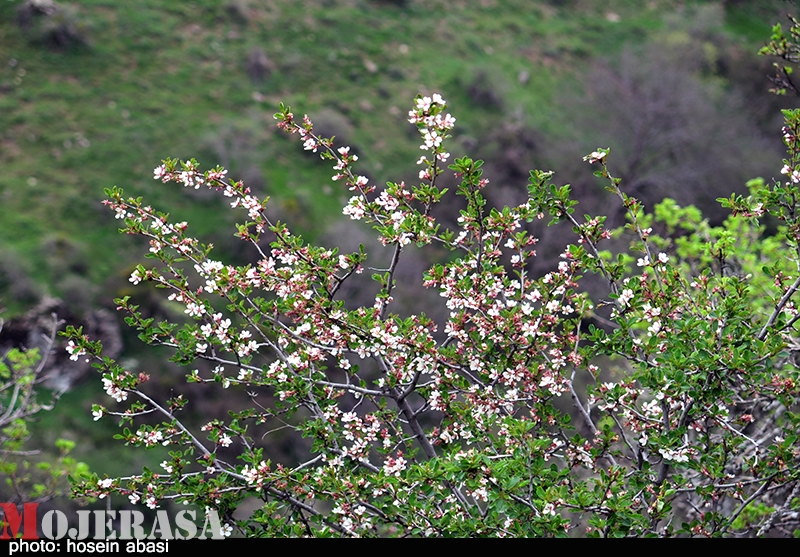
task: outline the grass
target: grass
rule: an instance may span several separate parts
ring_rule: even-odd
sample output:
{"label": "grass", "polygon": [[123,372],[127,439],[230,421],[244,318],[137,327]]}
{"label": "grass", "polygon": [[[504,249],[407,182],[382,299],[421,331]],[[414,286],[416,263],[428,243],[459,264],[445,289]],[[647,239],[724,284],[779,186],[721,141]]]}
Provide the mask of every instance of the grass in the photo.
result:
{"label": "grass", "polygon": [[[182,192],[167,190],[151,180],[151,169],[165,156],[190,157],[203,152],[202,164],[215,165],[220,154],[208,145],[227,128],[256,123],[259,140],[231,157],[234,168],[244,159],[255,160],[269,194],[312,236],[339,214],[339,195],[328,195],[329,170],[274,133],[271,115],[280,100],[292,105],[298,112],[334,111],[348,124],[355,147],[362,147],[362,171],[380,182],[407,174],[417,154],[414,134],[401,134],[387,142],[382,130],[404,128],[404,115],[415,93],[441,91],[459,118],[459,132],[481,137],[501,114],[471,103],[463,91],[476,73],[485,72],[492,92],[545,132],[553,116],[551,99],[578,69],[593,57],[607,54],[660,28],[676,2],[651,2],[648,10],[631,1],[608,2],[601,11],[594,2],[409,2],[406,8],[368,1],[289,2],[162,2],[111,3],[99,0],[76,2],[76,18],[85,25],[90,46],[56,52],[33,42],[13,23],[17,1],[0,3],[0,52],[7,53],[0,62],[0,165],[0,235],[4,244],[32,260],[38,281],[52,288],[56,278],[48,275],[42,243],[50,234],[63,234],[86,246],[93,258],[87,277],[97,284],[129,262],[131,245],[115,237],[116,222],[100,206],[104,188],[116,184],[198,224],[198,235],[228,234],[218,224],[230,225],[227,217],[219,218],[223,206],[210,202],[188,204]],[[251,83],[244,66],[249,50],[260,46],[273,64],[271,73],[262,83]],[[761,33],[744,8],[731,9],[732,27],[743,35]],[[525,84],[518,79],[524,72],[531,76]]]}

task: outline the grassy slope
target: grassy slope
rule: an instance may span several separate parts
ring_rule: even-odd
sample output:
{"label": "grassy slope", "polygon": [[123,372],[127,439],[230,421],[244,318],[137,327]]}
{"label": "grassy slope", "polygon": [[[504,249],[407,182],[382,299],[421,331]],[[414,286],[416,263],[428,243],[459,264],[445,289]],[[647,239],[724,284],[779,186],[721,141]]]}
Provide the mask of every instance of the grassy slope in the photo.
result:
{"label": "grassy slope", "polygon": [[[642,39],[681,3],[661,0],[642,10],[639,2],[619,0],[603,3],[580,1],[547,3],[524,0],[444,2],[409,2],[405,8],[365,0],[224,2],[208,0],[189,2],[84,0],[76,4],[78,22],[87,25],[91,46],[58,53],[31,42],[13,22],[18,1],[0,3],[0,234],[2,245],[25,255],[38,281],[57,286],[64,277],[64,264],[52,263],[54,237],[68,243],[82,260],[66,269],[97,284],[125,272],[134,253],[129,241],[115,236],[116,223],[100,204],[105,186],[118,185],[191,222],[197,235],[207,237],[220,231],[232,218],[214,201],[187,202],[182,192],[167,190],[151,180],[151,170],[164,156],[197,157],[210,166],[227,150],[234,168],[256,165],[283,218],[311,230],[311,223],[324,223],[338,213],[340,195],[329,188],[329,170],[320,163],[308,164],[304,154],[275,133],[271,115],[280,100],[292,105],[298,112],[321,113],[331,129],[369,151],[360,170],[381,181],[408,171],[417,155],[413,134],[403,134],[405,113],[415,93],[442,91],[459,120],[459,132],[479,137],[499,115],[472,105],[464,91],[474,76],[482,71],[506,105],[547,133],[550,124],[550,100],[571,72],[592,55],[608,53],[630,39]],[[262,47],[274,66],[268,79],[255,85],[246,75],[245,60],[253,47]],[[521,71],[531,75],[526,85],[517,81]],[[608,21],[609,12],[619,14],[619,23]]]}

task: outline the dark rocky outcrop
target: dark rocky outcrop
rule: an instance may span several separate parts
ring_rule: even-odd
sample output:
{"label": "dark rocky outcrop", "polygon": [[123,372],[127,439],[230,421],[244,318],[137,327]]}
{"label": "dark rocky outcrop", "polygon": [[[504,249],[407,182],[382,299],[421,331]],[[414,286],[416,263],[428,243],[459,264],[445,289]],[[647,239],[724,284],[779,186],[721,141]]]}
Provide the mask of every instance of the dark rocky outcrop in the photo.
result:
{"label": "dark rocky outcrop", "polygon": [[[13,348],[30,349],[36,348],[43,352],[49,347],[55,319],[60,324],[58,330],[63,331],[66,326],[83,327],[83,331],[92,339],[102,341],[104,355],[115,358],[121,353],[123,345],[120,328],[115,315],[108,309],[95,309],[80,317],[75,315],[64,301],[57,298],[46,297],[24,315],[4,322],[0,334],[0,355]],[[51,349],[42,375],[45,379],[44,385],[48,388],[63,392],[86,375],[93,368],[84,358],[80,358],[76,361],[72,360],[66,350],[67,340],[57,335]]]}

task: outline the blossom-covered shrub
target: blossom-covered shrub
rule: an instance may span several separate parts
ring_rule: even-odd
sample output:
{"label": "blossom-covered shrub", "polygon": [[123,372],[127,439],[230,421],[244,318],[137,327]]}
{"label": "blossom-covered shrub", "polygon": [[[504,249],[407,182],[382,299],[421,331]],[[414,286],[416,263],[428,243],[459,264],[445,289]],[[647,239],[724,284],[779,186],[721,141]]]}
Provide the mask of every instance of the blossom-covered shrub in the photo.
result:
{"label": "blossom-covered shrub", "polygon": [[[147,238],[156,267],[137,266],[129,281],[155,283],[184,308],[186,323],[155,322],[124,297],[116,302],[147,344],[172,348],[177,363],[210,362],[213,372],[189,371],[187,381],[248,392],[253,405],[195,428],[181,416],[187,401],[181,392],[164,401],[148,391],[146,372],[121,367],[79,329],[69,329],[71,356],[94,359],[111,402],[93,407],[95,418],[120,417],[124,428],[119,438],[134,446],[168,446],[170,457],[159,470],[123,478],[94,478],[76,485],[77,495],[121,495],[154,509],[171,501],[216,509],[238,536],[707,536],[788,533],[798,526],[798,444],[797,291],[800,286],[800,189],[794,177],[800,169],[800,111],[787,111],[783,133],[788,152],[781,181],[751,181],[751,196],[722,200],[733,214],[721,227],[710,227],[697,210],[668,199],[649,213],[612,173],[608,149],[599,149],[584,158],[628,213],[625,230],[607,230],[604,216],[578,215],[569,187],[555,185],[552,172],[531,171],[526,203],[513,207],[488,207],[480,161],[451,157],[446,148],[455,122],[440,95],[418,96],[408,118],[422,136],[418,182],[377,185],[357,172],[357,155],[314,132],[312,122],[281,106],[277,125],[333,165],[334,179],[352,192],[342,213],[370,224],[393,255],[387,268],[371,270],[364,250],[348,253],[307,244],[285,224],[266,217],[266,203],[219,167],[203,171],[196,161],[165,160],[153,177],[160,182],[219,191],[243,217],[236,234],[253,248],[256,263],[236,268],[189,234],[190,227],[113,188],[105,203],[125,225],[122,231]],[[439,323],[422,314],[401,316],[394,312],[395,274],[406,252],[435,244],[453,253],[425,273],[424,286],[438,290],[450,316]],[[528,269],[538,241],[526,231],[526,222],[542,219],[572,224],[574,237],[551,272],[534,277]],[[340,296],[341,286],[369,268],[380,289],[370,306],[350,308]],[[306,452],[296,463],[276,462],[268,449],[274,435],[294,435]],[[439,227],[433,207],[456,194],[464,205],[455,231]],[[592,301],[582,290],[582,277],[591,273],[604,279],[608,293]],[[461,180],[456,192],[442,190],[437,178],[452,170]],[[255,512],[233,514],[247,498],[261,500]],[[768,216],[780,223],[777,233],[766,237],[763,222]],[[610,250],[612,235],[629,241],[629,249]],[[261,434],[262,423],[281,423]]]}

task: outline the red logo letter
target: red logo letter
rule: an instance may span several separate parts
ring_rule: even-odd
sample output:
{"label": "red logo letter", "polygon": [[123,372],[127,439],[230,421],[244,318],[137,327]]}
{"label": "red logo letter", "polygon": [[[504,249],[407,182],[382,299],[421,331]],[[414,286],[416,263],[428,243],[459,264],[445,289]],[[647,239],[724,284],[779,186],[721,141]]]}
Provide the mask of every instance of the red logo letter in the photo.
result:
{"label": "red logo letter", "polygon": [[29,540],[38,540],[37,529],[37,508],[40,503],[27,503],[23,504],[23,516],[20,516],[17,505],[10,503],[0,503],[3,513],[2,531],[0,534],[0,540],[17,539],[24,516],[24,527],[22,539]]}

